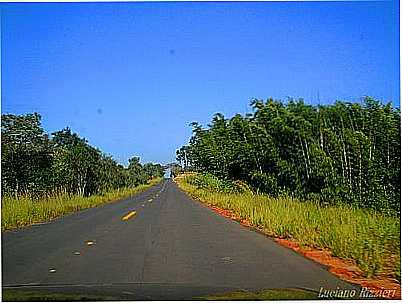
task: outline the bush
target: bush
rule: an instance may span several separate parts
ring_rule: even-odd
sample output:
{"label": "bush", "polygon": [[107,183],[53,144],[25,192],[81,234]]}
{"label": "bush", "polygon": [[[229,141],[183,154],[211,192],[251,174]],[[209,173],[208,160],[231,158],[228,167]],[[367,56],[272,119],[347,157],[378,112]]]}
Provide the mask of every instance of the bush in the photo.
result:
{"label": "bush", "polygon": [[279,191],[277,181],[275,176],[270,174],[262,173],[255,171],[251,174],[252,185],[260,191],[268,194],[274,197],[278,195]]}
{"label": "bush", "polygon": [[221,180],[217,178],[217,177],[213,175],[208,173],[209,174],[199,174],[188,176],[185,179],[188,183],[195,186],[200,189],[205,189],[211,191],[224,193],[228,193],[235,192],[235,189],[233,185],[230,181]]}

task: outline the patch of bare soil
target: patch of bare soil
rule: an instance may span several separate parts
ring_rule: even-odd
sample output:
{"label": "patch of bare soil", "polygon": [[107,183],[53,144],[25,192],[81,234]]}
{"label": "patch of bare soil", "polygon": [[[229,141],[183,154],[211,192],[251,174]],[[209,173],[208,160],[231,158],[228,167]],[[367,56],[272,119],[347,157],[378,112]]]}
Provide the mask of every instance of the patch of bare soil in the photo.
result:
{"label": "patch of bare soil", "polygon": [[312,248],[303,248],[299,246],[297,242],[286,239],[274,238],[275,241],[281,245],[289,248],[318,263],[325,265],[331,273],[346,281],[362,286],[375,295],[378,294],[380,298],[397,299],[401,299],[401,286],[398,281],[390,277],[386,277],[368,278],[364,277],[363,273],[356,265],[351,262],[332,256],[330,251],[326,250],[320,250]]}

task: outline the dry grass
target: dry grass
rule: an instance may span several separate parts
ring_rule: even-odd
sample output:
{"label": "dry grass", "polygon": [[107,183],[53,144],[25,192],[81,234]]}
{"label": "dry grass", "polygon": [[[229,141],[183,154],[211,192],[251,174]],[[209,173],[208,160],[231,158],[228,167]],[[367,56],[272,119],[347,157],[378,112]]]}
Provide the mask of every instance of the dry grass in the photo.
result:
{"label": "dry grass", "polygon": [[126,188],[107,193],[100,195],[94,195],[89,197],[73,196],[62,195],[40,200],[32,200],[28,198],[20,198],[2,197],[1,210],[2,218],[1,223],[2,231],[14,229],[33,224],[48,221],[66,214],[88,208],[97,206],[104,203],[111,202],[128,197],[143,191],[160,182],[161,178],[151,180],[146,184],[131,188]]}
{"label": "dry grass", "polygon": [[186,177],[178,180],[180,187],[201,201],[210,203],[221,208],[231,210],[240,218],[248,220],[251,224],[264,230],[267,234],[277,237],[285,238],[294,240],[300,244],[306,246],[330,250],[334,256],[354,261],[367,277],[374,277],[380,275],[392,276],[400,280],[400,219],[396,217],[391,217],[368,210],[352,208],[348,206],[322,206],[313,202],[302,202],[288,197],[274,198],[264,195],[257,195],[250,193],[226,193],[204,188],[197,187],[191,180],[192,177]]}

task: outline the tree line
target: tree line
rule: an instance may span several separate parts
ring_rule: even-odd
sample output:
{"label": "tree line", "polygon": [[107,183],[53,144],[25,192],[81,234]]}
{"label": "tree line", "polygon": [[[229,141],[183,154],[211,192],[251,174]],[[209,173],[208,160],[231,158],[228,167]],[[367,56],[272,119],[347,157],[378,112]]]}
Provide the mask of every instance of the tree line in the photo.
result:
{"label": "tree line", "polygon": [[245,115],[238,114],[231,118],[225,118],[221,113],[215,114],[210,124],[205,129],[196,122],[192,123],[193,134],[188,144],[177,150],[177,160],[187,169],[210,173],[225,180],[240,180],[245,181],[258,191],[274,196],[285,195],[328,203],[346,203],[353,206],[364,207],[387,212],[400,213],[400,109],[392,107],[391,103],[384,104],[370,97],[365,97],[361,103],[351,103],[338,101],[329,105],[307,105],[302,99],[296,100],[290,99],[285,103],[271,98],[265,101],[254,98],[251,103],[252,112]]}
{"label": "tree line", "polygon": [[139,157],[132,157],[127,168],[117,162],[110,156],[105,154],[97,148],[90,145],[86,139],[82,138],[67,127],[50,135],[45,133],[41,125],[41,116],[37,113],[23,115],[1,114],[1,155],[2,195],[10,195],[18,197],[22,195],[34,198],[58,194],[87,196],[114,190],[125,187],[133,187],[146,182],[150,178],[163,176],[164,170],[160,164],[147,163],[142,165]]}

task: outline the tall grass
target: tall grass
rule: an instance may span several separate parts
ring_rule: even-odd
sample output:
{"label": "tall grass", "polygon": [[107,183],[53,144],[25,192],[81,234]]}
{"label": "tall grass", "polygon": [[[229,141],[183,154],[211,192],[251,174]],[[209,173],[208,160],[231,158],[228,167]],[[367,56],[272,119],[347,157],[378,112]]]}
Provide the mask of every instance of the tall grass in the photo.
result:
{"label": "tall grass", "polygon": [[154,185],[161,181],[161,177],[150,181],[146,184],[139,185],[133,188],[125,188],[103,194],[86,197],[62,195],[52,197],[39,200],[34,200],[27,198],[2,197],[1,212],[2,217],[1,224],[2,231],[13,229],[37,223],[45,222],[60,216],[73,212],[88,208],[97,206],[104,203],[118,200],[135,194],[144,191]]}
{"label": "tall grass", "polygon": [[291,239],[302,245],[322,249],[329,249],[333,255],[341,258],[355,261],[357,265],[367,277],[382,275],[390,275],[400,280],[400,218],[388,216],[364,209],[353,208],[349,206],[323,206],[313,202],[301,202],[293,198],[287,197],[274,198],[264,195],[257,195],[250,192],[238,193],[219,192],[206,187],[194,185],[194,176],[189,176],[178,180],[180,187],[202,201],[207,202],[219,207],[230,210],[243,219],[247,219],[253,225],[262,229],[269,235]]}

